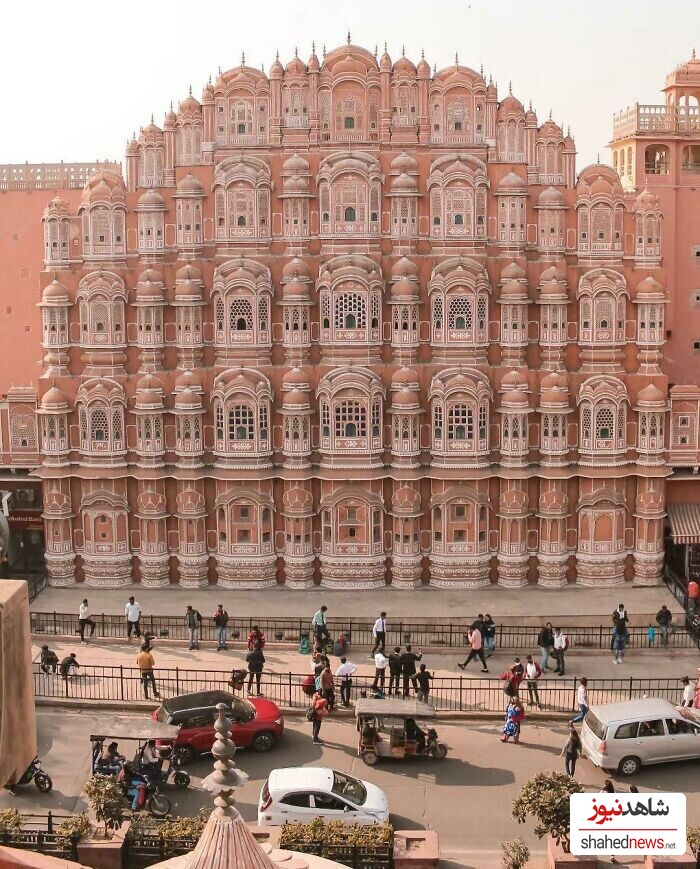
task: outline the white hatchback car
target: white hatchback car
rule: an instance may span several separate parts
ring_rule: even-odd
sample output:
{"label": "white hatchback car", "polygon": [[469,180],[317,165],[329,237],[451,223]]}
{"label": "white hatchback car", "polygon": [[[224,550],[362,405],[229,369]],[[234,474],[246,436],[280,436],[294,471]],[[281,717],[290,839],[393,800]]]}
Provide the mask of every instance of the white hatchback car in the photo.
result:
{"label": "white hatchback car", "polygon": [[261,790],[258,811],[258,825],[263,826],[280,825],[290,821],[307,822],[317,817],[362,825],[389,821],[389,810],[387,797],[381,789],[371,783],[329,768],[317,767],[293,767],[272,770]]}

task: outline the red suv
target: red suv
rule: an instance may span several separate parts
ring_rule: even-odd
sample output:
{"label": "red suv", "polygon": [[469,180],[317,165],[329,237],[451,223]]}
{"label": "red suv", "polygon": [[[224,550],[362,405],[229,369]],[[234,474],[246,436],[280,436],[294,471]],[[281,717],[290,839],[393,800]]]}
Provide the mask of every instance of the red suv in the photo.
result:
{"label": "red suv", "polygon": [[250,748],[259,752],[270,751],[283,734],[284,722],[281,711],[275,703],[264,698],[243,699],[224,691],[206,691],[181,695],[165,700],[152,714],[153,719],[165,724],[179,726],[180,730],[175,741],[175,749],[183,765],[191,762],[195,755],[211,751],[216,735],[213,725],[217,717],[217,704],[223,703],[229,708],[232,722],[232,737],[237,748]]}

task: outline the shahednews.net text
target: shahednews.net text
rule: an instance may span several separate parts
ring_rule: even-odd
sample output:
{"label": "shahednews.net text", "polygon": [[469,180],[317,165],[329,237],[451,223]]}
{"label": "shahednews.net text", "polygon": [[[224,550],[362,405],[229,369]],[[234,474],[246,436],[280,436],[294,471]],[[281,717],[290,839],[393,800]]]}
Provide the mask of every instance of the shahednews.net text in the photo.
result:
{"label": "shahednews.net text", "polygon": [[676,843],[672,841],[667,841],[662,837],[633,837],[627,836],[616,838],[606,835],[599,837],[590,835],[581,839],[581,848],[595,853],[609,853],[618,850],[626,850],[633,849],[637,850],[650,849],[659,850],[663,849],[670,850],[676,850]]}

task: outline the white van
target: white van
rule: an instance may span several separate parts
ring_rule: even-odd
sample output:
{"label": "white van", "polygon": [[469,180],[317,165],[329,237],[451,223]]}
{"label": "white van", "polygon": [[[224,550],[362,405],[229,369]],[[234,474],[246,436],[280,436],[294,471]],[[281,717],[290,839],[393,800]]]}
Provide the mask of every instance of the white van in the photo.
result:
{"label": "white van", "polygon": [[584,754],[597,766],[605,770],[627,775],[635,774],[644,765],[700,758],[700,715],[698,710],[687,708],[677,708],[670,701],[659,698],[645,698],[634,700],[591,706],[583,722],[581,737]]}

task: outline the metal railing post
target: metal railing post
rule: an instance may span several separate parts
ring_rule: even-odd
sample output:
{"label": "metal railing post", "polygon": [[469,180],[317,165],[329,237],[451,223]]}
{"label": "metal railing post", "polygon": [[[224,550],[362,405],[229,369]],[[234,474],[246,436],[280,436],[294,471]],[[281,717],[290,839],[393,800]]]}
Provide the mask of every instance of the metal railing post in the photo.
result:
{"label": "metal railing post", "polygon": [[293,704],[292,691],[292,675],[291,670],[288,675],[288,691],[289,701],[289,705],[291,708]]}
{"label": "metal railing post", "polygon": [[463,678],[461,675],[459,678],[459,708],[462,712],[464,708],[463,703]]}
{"label": "metal railing post", "polygon": [[57,615],[55,609],[53,612],[53,633],[55,637],[57,634]]}
{"label": "metal railing post", "polygon": [[121,699],[123,702],[125,698],[124,695],[124,680],[123,665],[120,665],[120,689]]}
{"label": "metal railing post", "polygon": [[54,833],[53,832],[53,818],[51,810],[48,811],[47,820],[47,832],[50,834]]}
{"label": "metal railing post", "polygon": [[175,671],[176,694],[176,696],[180,694],[179,681],[179,667],[176,666]]}
{"label": "metal railing post", "polygon": [[629,699],[633,699],[633,677],[629,676]]}

